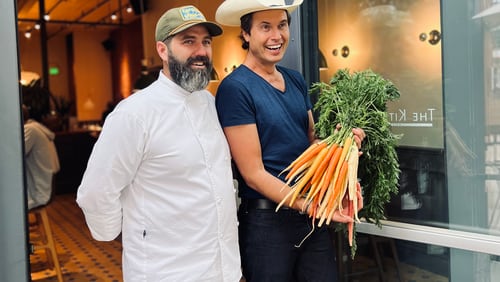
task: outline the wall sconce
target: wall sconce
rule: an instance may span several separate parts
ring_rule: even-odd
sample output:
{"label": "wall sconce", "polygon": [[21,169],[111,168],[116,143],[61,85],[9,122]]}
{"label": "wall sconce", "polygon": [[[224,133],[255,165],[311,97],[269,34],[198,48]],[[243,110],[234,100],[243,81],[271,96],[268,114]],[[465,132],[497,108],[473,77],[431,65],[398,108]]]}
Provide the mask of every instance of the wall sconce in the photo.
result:
{"label": "wall sconce", "polygon": [[225,67],[224,70],[226,73],[229,73],[235,70],[237,67],[238,66],[234,65],[231,67]]}
{"label": "wall sconce", "polygon": [[[340,51],[340,55],[345,58],[347,58],[349,56],[350,52],[350,50],[348,46],[346,45],[342,47]],[[332,49],[332,54],[335,56],[337,56],[339,53],[338,49],[334,49],[333,51]]]}
{"label": "wall sconce", "polygon": [[419,34],[419,40],[423,42],[427,40],[431,45],[435,45],[439,43],[441,39],[441,35],[439,31],[437,30],[433,30],[429,32],[429,36],[425,33],[423,33]]}
{"label": "wall sconce", "polygon": [[441,40],[441,36],[440,32],[436,30],[432,30],[429,34],[430,37],[429,38],[428,42],[433,45],[436,45]]}
{"label": "wall sconce", "polygon": [[219,76],[215,68],[212,68],[212,70],[210,76],[210,80],[213,81],[217,81],[219,80]]}
{"label": "wall sconce", "polygon": [[324,70],[329,68],[328,67],[326,59],[323,53],[318,48],[318,65],[320,70]]}
{"label": "wall sconce", "polygon": [[350,50],[348,46],[346,45],[347,46],[343,46],[341,50],[341,56],[345,58],[349,56],[350,52]]}

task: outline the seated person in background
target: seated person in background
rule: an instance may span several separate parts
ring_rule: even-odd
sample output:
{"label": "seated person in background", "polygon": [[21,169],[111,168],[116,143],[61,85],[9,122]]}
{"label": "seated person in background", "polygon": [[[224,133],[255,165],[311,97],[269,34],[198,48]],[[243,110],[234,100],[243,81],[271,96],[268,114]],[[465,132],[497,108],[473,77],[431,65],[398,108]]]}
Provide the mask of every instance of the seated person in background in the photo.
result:
{"label": "seated person in background", "polygon": [[54,174],[59,171],[59,160],[54,142],[55,134],[37,120],[30,118],[30,107],[23,104],[25,151],[25,163],[27,186],[27,191],[28,209],[30,210],[36,207],[44,205],[48,203],[52,194],[52,179]]}
{"label": "seated person in background", "polygon": [[134,89],[133,87],[132,93],[134,93],[140,90],[145,88],[151,84],[157,79],[158,75],[153,74],[149,72],[145,66],[142,66],[141,73],[139,77],[137,79],[134,84]]}

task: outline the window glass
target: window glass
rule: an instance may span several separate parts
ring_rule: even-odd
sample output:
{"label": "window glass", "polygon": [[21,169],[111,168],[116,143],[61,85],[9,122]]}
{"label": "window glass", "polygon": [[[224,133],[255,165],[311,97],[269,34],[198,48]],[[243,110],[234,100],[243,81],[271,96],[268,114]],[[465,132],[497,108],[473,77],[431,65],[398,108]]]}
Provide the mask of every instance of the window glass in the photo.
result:
{"label": "window glass", "polygon": [[346,68],[352,71],[371,69],[394,82],[402,93],[401,98],[389,104],[388,112],[394,133],[403,134],[400,145],[405,146],[443,149],[443,126],[441,45],[440,9],[439,0],[427,1],[411,1],[407,0],[389,1],[347,1],[336,0],[332,1],[318,1],[319,48],[326,59],[327,67],[320,69],[320,79],[327,82],[338,69]]}
{"label": "window glass", "polygon": [[437,282],[460,281],[497,281],[500,274],[500,257],[482,253],[466,251],[431,244],[427,244],[363,234],[357,238],[358,244],[358,251],[356,257],[352,260],[348,255],[348,249],[344,248],[344,254],[338,266],[340,281],[430,281]]}
{"label": "window glass", "polygon": [[401,92],[401,98],[387,106],[393,133],[404,134],[398,145],[398,155],[401,169],[399,193],[393,197],[385,209],[390,220],[489,234],[499,234],[500,224],[500,69],[500,4],[476,0],[464,1],[414,0],[318,0],[318,46],[326,64],[320,67],[320,80],[326,82],[340,69],[346,68],[352,71],[371,69],[393,82]]}

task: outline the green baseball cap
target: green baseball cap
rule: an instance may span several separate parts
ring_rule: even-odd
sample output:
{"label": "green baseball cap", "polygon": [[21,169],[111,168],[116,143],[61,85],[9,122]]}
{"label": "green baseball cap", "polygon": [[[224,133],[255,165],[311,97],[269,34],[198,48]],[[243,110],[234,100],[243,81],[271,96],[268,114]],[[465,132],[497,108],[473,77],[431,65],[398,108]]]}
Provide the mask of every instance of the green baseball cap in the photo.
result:
{"label": "green baseball cap", "polygon": [[160,18],[157,23],[155,35],[156,41],[163,41],[167,38],[198,24],[204,25],[211,36],[217,36],[222,34],[222,28],[217,24],[213,22],[207,21],[203,14],[196,7],[189,5],[171,9],[165,12]]}

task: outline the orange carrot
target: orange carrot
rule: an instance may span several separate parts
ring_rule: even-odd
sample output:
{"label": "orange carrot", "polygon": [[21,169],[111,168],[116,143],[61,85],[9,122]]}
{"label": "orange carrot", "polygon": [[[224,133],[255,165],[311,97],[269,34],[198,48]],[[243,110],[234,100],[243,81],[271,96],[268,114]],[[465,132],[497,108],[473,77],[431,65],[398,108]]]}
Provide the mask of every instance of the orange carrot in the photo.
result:
{"label": "orange carrot", "polygon": [[344,206],[342,201],[348,197],[348,187],[347,174],[344,179],[344,182],[341,187],[342,187],[342,190],[341,190],[337,199],[338,208],[339,208],[340,215],[344,216],[348,216],[344,214],[343,213]]}
{"label": "orange carrot", "polygon": [[343,148],[342,153],[339,160],[344,161],[348,153],[351,149],[351,144],[352,146],[353,139],[351,135],[349,135],[349,136],[345,138],[342,146]]}
{"label": "orange carrot", "polygon": [[348,165],[347,161],[343,161],[341,165],[337,180],[335,183],[334,189],[334,193],[329,201],[329,203],[326,208],[325,213],[328,217],[327,220],[327,224],[329,224],[331,219],[331,215],[333,214],[335,205],[336,206],[341,206],[341,205],[337,199],[341,198],[345,191],[346,178],[348,169]]}
{"label": "orange carrot", "polygon": [[327,169],[324,175],[323,183],[319,191],[320,194],[318,195],[319,199],[322,199],[325,194],[326,190],[329,185],[329,184],[333,177],[334,173],[339,161],[342,150],[342,147],[338,146],[337,147],[333,155],[330,159],[328,165]]}
{"label": "orange carrot", "polygon": [[331,158],[335,152],[336,148],[340,147],[337,145],[339,144],[334,143],[329,146],[328,151],[325,157],[318,167],[313,176],[311,180],[312,183],[316,183],[320,178],[327,167]]}
{"label": "orange carrot", "polygon": [[334,189],[335,183],[334,181],[330,181],[332,182],[328,183],[328,188],[327,186],[325,196],[318,200],[320,201],[318,211],[316,215],[316,218],[319,219],[323,216],[324,210],[325,210],[329,200],[330,199]]}
{"label": "orange carrot", "polygon": [[311,182],[313,181],[309,181],[308,183],[310,186],[307,192],[308,193],[301,193],[301,196],[305,196],[305,201],[308,201],[313,199],[317,193],[318,189],[319,191],[319,186],[322,185],[323,182],[322,181],[314,183]]}
{"label": "orange carrot", "polygon": [[307,173],[293,186],[297,185],[298,188],[290,200],[290,202],[289,206],[292,206],[300,192],[307,182],[309,181],[319,165],[327,153],[328,149],[325,144],[317,155],[312,164],[308,169]]}
{"label": "orange carrot", "polygon": [[[346,186],[341,182],[345,182],[345,176],[341,176],[339,174],[344,165],[347,166],[347,157],[349,152],[350,152],[353,141],[352,135],[345,138],[343,143],[341,155],[339,159],[340,165],[337,165],[333,178],[333,180],[335,183],[335,196],[334,200],[341,203],[342,196],[344,195]],[[342,205],[338,202],[339,210],[342,211]],[[327,216],[331,211],[333,215],[332,209],[326,212]],[[341,191],[336,190],[338,186],[341,188]],[[342,178],[339,179],[339,175]],[[329,205],[332,207],[332,204]],[[341,181],[338,183],[340,179]]]}
{"label": "orange carrot", "polygon": [[309,154],[312,150],[318,146],[318,143],[313,143],[304,151],[291,163],[284,169],[280,173],[278,176],[280,176],[283,172],[288,171],[294,167],[305,155]]}
{"label": "orange carrot", "polygon": [[310,160],[320,152],[323,148],[327,146],[327,142],[319,142],[311,145],[285,169],[281,172],[288,171],[289,169],[289,172],[285,178],[286,179],[288,179],[290,174],[292,174],[305,163]]}
{"label": "orange carrot", "polygon": [[286,184],[289,185],[293,182],[296,181],[301,178],[301,177],[305,172],[311,165],[312,164],[314,159],[312,159],[303,164],[302,166],[296,169],[292,175],[286,177],[289,177],[284,180],[287,180]]}
{"label": "orange carrot", "polygon": [[304,186],[300,193],[299,194],[300,197],[302,197],[307,193],[309,189],[313,189],[311,188],[313,184],[309,181],[304,185]]}
{"label": "orange carrot", "polygon": [[[335,160],[337,163],[334,173],[333,178],[334,185],[333,186],[334,188],[338,180],[340,171],[342,167],[347,160],[345,159],[348,152],[352,143],[352,138],[347,136],[343,143],[342,149],[338,158],[338,161],[336,158]],[[328,197],[327,202],[329,199]],[[325,208],[324,206],[323,209]]]}
{"label": "orange carrot", "polygon": [[[349,215],[344,214],[344,209],[343,200],[347,198],[348,186],[347,172],[344,177],[343,182],[340,187],[341,187],[341,191],[340,191],[336,200],[337,202],[336,206],[338,207],[339,213],[342,216],[346,217]],[[328,218],[328,225],[330,222],[331,218]],[[333,212],[335,211],[331,211],[331,215],[333,215]]]}

